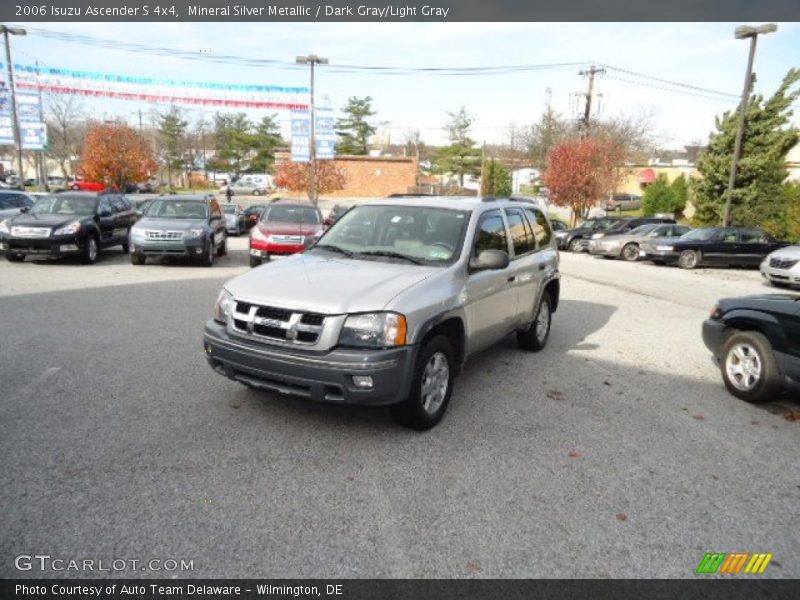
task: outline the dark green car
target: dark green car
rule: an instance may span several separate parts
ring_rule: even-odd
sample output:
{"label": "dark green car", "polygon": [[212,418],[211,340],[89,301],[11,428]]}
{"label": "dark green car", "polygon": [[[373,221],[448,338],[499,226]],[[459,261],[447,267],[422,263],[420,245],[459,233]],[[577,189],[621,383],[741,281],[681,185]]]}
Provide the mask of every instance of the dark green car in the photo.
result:
{"label": "dark green car", "polygon": [[131,260],[134,265],[144,265],[148,256],[172,256],[194,258],[206,266],[212,266],[215,256],[224,256],[227,252],[227,235],[224,218],[219,204],[213,195],[177,195],[158,197],[148,206],[142,217],[130,231]]}

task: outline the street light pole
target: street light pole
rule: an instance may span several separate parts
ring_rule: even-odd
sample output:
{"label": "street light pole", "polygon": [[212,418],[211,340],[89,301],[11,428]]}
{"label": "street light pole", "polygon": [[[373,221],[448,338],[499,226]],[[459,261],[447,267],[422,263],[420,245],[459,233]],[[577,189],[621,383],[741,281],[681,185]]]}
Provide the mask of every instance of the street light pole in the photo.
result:
{"label": "street light pole", "polygon": [[745,125],[745,118],[748,100],[750,95],[753,81],[753,67],[758,35],[770,33],[777,30],[777,24],[766,24],[757,27],[745,26],[737,27],[735,31],[735,39],[750,39],[749,54],[742,95],[739,108],[738,123],[734,146],[730,176],[728,184],[723,222],[723,226],[728,227],[731,223],[731,214],[732,198],[734,190]]}
{"label": "street light pole", "polygon": [[315,122],[315,101],[314,97],[315,75],[315,64],[328,64],[328,59],[316,55],[296,56],[296,64],[310,64],[310,139],[309,158],[310,162],[309,187],[310,197],[313,203],[317,204],[318,199],[317,194],[316,151]]}
{"label": "street light pole", "polygon": [[25,181],[23,171],[23,156],[21,136],[18,115],[16,97],[16,92],[13,75],[13,66],[11,55],[9,35],[19,35],[23,36],[27,33],[25,29],[21,28],[8,27],[4,25],[0,25],[0,31],[2,31],[4,38],[7,69],[8,85],[10,93],[12,114],[12,124],[15,143],[17,151],[17,162],[18,178],[20,182],[20,187],[25,188]]}

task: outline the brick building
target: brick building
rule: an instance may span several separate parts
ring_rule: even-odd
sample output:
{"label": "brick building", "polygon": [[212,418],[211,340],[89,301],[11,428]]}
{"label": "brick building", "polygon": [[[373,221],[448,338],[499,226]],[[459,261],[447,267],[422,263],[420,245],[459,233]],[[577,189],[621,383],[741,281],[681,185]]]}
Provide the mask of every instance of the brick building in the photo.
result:
{"label": "brick building", "polygon": [[[366,156],[345,156],[336,156],[332,163],[344,173],[346,183],[344,189],[324,195],[325,198],[367,198],[382,197],[394,193],[406,193],[417,185],[418,165],[417,159],[412,157]],[[276,161],[290,160],[289,152],[276,152]]]}

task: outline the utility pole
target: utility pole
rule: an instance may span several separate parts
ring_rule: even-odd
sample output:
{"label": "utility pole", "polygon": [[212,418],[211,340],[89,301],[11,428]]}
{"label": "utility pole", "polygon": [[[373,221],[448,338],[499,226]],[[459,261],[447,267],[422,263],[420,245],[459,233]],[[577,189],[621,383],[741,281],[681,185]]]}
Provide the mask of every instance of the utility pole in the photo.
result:
{"label": "utility pole", "polygon": [[317,194],[316,151],[316,142],[315,131],[316,127],[315,114],[314,86],[315,84],[315,64],[329,64],[328,58],[321,57],[313,54],[311,55],[296,57],[296,64],[306,64],[310,65],[310,138],[309,142],[310,146],[309,151],[310,166],[309,183],[309,194],[312,201],[316,206],[318,200]]}
{"label": "utility pole", "polygon": [[[39,152],[39,173],[40,189],[50,192],[49,187],[48,175],[46,165],[45,152],[44,147]],[[40,81],[39,80],[39,63],[36,59],[36,71],[39,111],[39,120],[43,125],[45,122],[43,108],[43,101]],[[46,125],[45,127],[45,137],[46,135]]]}
{"label": "utility pole", "polygon": [[25,184],[23,166],[23,154],[20,128],[17,109],[16,92],[13,75],[13,65],[11,55],[9,35],[16,35],[25,36],[27,32],[22,28],[16,28],[0,25],[0,30],[4,34],[5,51],[7,67],[8,86],[10,91],[12,114],[12,123],[15,143],[17,151],[17,160],[18,178],[21,186],[24,190]]}
{"label": "utility pole", "polygon": [[583,131],[582,137],[587,137],[590,127],[591,109],[594,91],[594,85],[595,75],[606,73],[604,68],[596,68],[593,64],[588,71],[580,71],[578,75],[588,76],[588,91],[584,94],[585,98],[585,105],[584,114],[581,120]]}
{"label": "utility pole", "polygon": [[750,44],[748,60],[743,90],[739,107],[738,123],[734,147],[730,176],[726,196],[723,226],[728,227],[731,223],[731,212],[732,198],[734,190],[745,125],[745,118],[748,100],[752,90],[753,78],[753,67],[758,35],[770,33],[777,30],[777,24],[765,24],[757,27],[747,26],[740,26],[735,29],[735,39],[750,39]]}

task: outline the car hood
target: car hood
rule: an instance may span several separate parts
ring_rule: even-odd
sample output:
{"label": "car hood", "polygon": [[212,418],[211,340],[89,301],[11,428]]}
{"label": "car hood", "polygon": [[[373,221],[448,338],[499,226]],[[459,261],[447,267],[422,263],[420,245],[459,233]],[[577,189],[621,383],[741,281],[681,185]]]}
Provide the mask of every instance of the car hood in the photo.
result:
{"label": "car hood", "polygon": [[287,258],[270,262],[228,282],[225,287],[234,297],[253,303],[328,314],[338,314],[377,311],[382,310],[395,296],[441,271],[441,268],[379,261],[350,259],[314,252],[307,254],[297,254]]}
{"label": "car hood", "polygon": [[86,219],[91,219],[91,216],[81,215],[45,214],[38,214],[22,213],[12,219],[10,223],[12,226],[35,227],[44,227],[55,228],[63,226],[76,221],[82,221]]}
{"label": "car hood", "polygon": [[800,311],[800,295],[785,294],[762,294],[740,297],[721,299],[718,304],[723,313],[736,309],[740,309],[757,310],[771,313],[794,314]]}
{"label": "car hood", "polygon": [[203,227],[207,225],[206,219],[176,219],[154,218],[143,217],[136,224],[136,228],[160,230],[177,230],[179,231]]}
{"label": "car hood", "polygon": [[800,259],[800,245],[793,245],[782,248],[775,251],[768,255],[767,259],[775,258],[784,259],[788,259],[795,260]]}
{"label": "car hood", "polygon": [[323,226],[321,223],[317,224],[302,224],[294,223],[272,222],[262,222],[257,225],[261,231],[266,234],[289,235],[311,235],[321,230]]}

